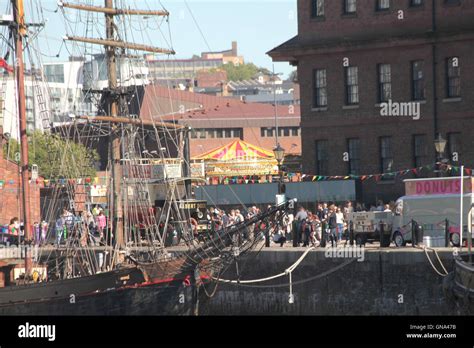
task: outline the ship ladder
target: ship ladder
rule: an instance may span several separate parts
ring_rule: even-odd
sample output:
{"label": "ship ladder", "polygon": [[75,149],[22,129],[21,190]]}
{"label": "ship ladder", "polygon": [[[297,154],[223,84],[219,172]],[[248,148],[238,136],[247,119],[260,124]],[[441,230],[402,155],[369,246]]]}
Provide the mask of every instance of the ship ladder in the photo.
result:
{"label": "ship ladder", "polygon": [[43,130],[49,130],[51,126],[50,127],[51,122],[50,111],[48,110],[47,103],[44,97],[42,89],[40,85],[40,82],[38,78],[35,79],[35,84],[34,89],[38,105],[39,110],[39,114],[41,119]]}

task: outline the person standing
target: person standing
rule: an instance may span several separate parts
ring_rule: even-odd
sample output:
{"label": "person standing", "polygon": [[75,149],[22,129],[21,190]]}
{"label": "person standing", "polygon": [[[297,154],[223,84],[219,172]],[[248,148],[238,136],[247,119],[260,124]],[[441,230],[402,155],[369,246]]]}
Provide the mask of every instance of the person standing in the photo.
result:
{"label": "person standing", "polygon": [[347,221],[349,220],[349,214],[352,214],[354,211],[354,209],[351,201],[347,201],[345,205],[343,210],[344,216],[344,220]]}
{"label": "person standing", "polygon": [[33,227],[34,232],[34,236],[35,240],[34,239],[34,244],[39,246],[41,241],[41,228],[39,223],[38,222],[34,222]]}
{"label": "person standing", "polygon": [[337,237],[339,242],[343,241],[342,240],[344,229],[344,224],[345,218],[344,220],[344,215],[340,207],[336,208],[336,214],[337,232]]}
{"label": "person standing", "polygon": [[294,216],[292,212],[291,211],[286,215],[285,219],[285,223],[286,227],[285,236],[287,239],[287,240],[291,239],[293,226],[294,218]]}
{"label": "person standing", "polygon": [[295,217],[296,224],[294,240],[294,246],[299,246],[302,241],[302,237],[303,231],[302,227],[303,223],[308,217],[307,211],[306,211],[304,207],[300,206],[298,212]]}
{"label": "person standing", "polygon": [[334,205],[332,205],[329,209],[328,225],[330,230],[330,235],[331,245],[332,247],[336,246],[337,248],[337,221],[336,210]]}
{"label": "person standing", "polygon": [[313,222],[312,220],[313,228],[314,232],[312,238],[312,242],[313,246],[320,246],[322,231],[322,225],[318,215],[314,213],[313,218]]}
{"label": "person standing", "polygon": [[56,240],[58,248],[61,244],[61,241],[63,237],[65,227],[63,214],[60,216],[59,216],[55,223]]}
{"label": "person standing", "polygon": [[[321,237],[320,241],[322,245],[323,248],[328,238],[328,233],[326,232],[327,228],[327,218],[328,218],[327,214],[327,210],[325,210],[324,205],[320,203],[319,202],[318,207],[316,214],[320,222],[321,228]],[[326,202],[325,205],[327,206]]]}
{"label": "person standing", "polygon": [[104,235],[104,231],[107,225],[107,221],[106,217],[103,212],[104,211],[100,211],[99,214],[96,219],[96,223],[99,234],[100,239],[102,242]]}
{"label": "person standing", "polygon": [[40,244],[42,245],[46,242],[48,230],[48,223],[46,221],[42,221],[41,226],[41,242]]}

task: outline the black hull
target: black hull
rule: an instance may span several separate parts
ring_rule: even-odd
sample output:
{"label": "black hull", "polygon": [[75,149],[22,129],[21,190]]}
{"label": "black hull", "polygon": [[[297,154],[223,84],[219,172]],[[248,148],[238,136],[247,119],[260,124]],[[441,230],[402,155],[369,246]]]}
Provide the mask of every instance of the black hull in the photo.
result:
{"label": "black hull", "polygon": [[0,315],[7,316],[125,316],[189,316],[197,314],[196,289],[194,286],[185,287],[181,281],[175,283],[151,285],[138,288],[120,290],[78,297],[75,304],[71,304],[68,300],[49,300],[41,302],[10,305],[0,307]]}
{"label": "black hull", "polygon": [[150,283],[145,282],[142,272],[134,268],[94,276],[27,286],[18,286],[0,289],[0,315],[57,316],[92,316],[151,315],[156,316],[179,315],[192,315],[197,313],[197,293],[196,286],[182,280],[168,280],[160,282]]}
{"label": "black hull", "polygon": [[468,255],[460,255],[455,258],[455,266],[454,270],[445,280],[445,290],[448,298],[452,300],[456,312],[461,315],[472,315],[474,312],[474,266],[468,262]]}

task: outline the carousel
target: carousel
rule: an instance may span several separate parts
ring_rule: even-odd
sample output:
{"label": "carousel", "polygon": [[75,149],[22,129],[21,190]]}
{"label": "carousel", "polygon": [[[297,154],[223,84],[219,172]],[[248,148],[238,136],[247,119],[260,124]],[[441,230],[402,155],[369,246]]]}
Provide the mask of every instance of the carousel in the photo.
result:
{"label": "carousel", "polygon": [[193,158],[194,161],[202,161],[205,165],[205,173],[207,178],[218,177],[222,177],[264,175],[278,175],[278,162],[273,152],[257,146],[248,143],[241,140],[236,140],[231,143],[208,152]]}

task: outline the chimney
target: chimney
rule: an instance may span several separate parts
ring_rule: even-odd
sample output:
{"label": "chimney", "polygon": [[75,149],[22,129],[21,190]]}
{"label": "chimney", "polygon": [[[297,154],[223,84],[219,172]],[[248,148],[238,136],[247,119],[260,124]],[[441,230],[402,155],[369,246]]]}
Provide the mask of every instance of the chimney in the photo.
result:
{"label": "chimney", "polygon": [[221,81],[221,96],[225,97],[229,96],[228,88],[227,87],[227,83],[223,81],[222,83]]}
{"label": "chimney", "polygon": [[232,44],[232,55],[234,56],[238,56],[238,45],[237,41],[233,41]]}

